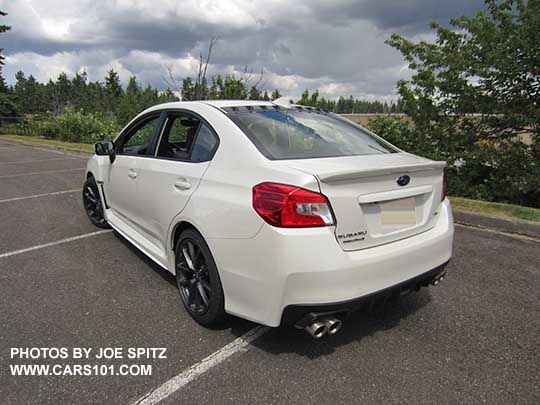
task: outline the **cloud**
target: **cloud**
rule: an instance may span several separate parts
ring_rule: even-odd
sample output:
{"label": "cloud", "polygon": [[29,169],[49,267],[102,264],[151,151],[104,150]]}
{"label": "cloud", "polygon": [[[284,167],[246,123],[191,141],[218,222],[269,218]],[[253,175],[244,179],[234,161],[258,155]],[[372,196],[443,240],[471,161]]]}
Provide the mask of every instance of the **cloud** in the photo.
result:
{"label": "cloud", "polygon": [[483,9],[484,0],[455,0],[451,1],[429,0],[408,0],[404,1],[386,0],[336,0],[332,2],[322,2],[318,8],[318,16],[326,18],[328,22],[335,24],[351,24],[358,20],[370,21],[378,28],[384,30],[397,30],[411,34],[425,32],[430,22],[435,21],[445,24],[452,18],[464,15],[473,15]]}
{"label": "cloud", "polygon": [[435,19],[443,22],[454,16],[473,13],[481,8],[482,0],[456,0],[452,2],[429,0],[392,1],[388,0],[336,0],[332,2],[317,0],[182,0],[84,0],[69,2],[62,0],[30,0],[22,1],[0,0],[0,8],[10,14],[1,21],[14,28],[0,37],[8,59],[3,73],[11,84],[18,69],[33,74],[43,82],[65,70],[70,75],[85,68],[91,80],[101,80],[108,69],[115,68],[123,80],[135,74],[141,83],[164,88],[163,75],[169,65],[178,78],[195,75],[198,56],[206,51],[211,36],[218,37],[209,74],[241,73],[246,65],[255,72],[265,70],[264,82],[269,89],[278,88],[281,92],[297,96],[305,89],[318,89],[326,96],[352,95],[372,98],[389,99],[395,94],[395,82],[409,74],[399,53],[383,43],[395,30],[414,37],[429,37],[428,22]]}

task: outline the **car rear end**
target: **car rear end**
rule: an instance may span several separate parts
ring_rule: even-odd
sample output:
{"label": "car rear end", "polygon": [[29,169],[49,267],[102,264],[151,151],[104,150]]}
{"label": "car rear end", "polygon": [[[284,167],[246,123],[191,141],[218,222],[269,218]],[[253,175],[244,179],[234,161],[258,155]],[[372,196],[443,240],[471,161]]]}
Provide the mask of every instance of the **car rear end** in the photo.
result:
{"label": "car rear end", "polygon": [[[229,311],[271,326],[290,324],[308,328],[316,322],[327,322],[375,300],[439,281],[452,254],[453,220],[449,201],[445,198],[444,163],[432,161],[403,152],[370,133],[334,117],[317,112],[273,110],[267,114],[246,116],[237,115],[232,118],[268,159],[267,166],[279,172],[285,170],[315,179],[314,186],[304,187],[300,184],[283,184],[277,181],[261,181],[253,187],[253,208],[265,223],[256,236],[245,243],[247,253],[236,266],[242,267],[230,280],[227,274],[223,283],[236,290],[241,302],[236,299]],[[360,142],[344,140],[341,134],[349,132],[352,138],[360,131]],[[345,146],[326,146],[337,143]]]}

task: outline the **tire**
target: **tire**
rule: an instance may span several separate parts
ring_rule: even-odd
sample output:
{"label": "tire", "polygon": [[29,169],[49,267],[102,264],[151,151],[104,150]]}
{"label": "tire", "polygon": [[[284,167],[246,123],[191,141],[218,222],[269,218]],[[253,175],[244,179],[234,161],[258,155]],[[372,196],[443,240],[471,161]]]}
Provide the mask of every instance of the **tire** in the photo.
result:
{"label": "tire", "polygon": [[85,211],[88,217],[93,224],[97,227],[107,229],[111,227],[107,222],[104,216],[104,211],[97,184],[94,178],[90,176],[86,181],[83,186],[82,195]]}
{"label": "tire", "polygon": [[224,322],[227,318],[224,308],[224,294],[217,267],[208,246],[201,235],[193,229],[187,229],[181,233],[176,244],[175,255],[176,280],[183,306],[191,317],[198,323],[204,326],[211,326]]}

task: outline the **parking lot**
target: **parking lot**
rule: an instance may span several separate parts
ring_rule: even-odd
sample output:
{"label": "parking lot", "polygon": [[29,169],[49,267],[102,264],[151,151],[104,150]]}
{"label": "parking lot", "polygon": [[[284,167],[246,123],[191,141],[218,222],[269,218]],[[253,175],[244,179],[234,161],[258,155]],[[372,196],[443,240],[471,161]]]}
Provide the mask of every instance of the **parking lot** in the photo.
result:
{"label": "parking lot", "polygon": [[[257,339],[241,343],[258,325],[234,318],[220,329],[205,329],[192,321],[181,306],[173,276],[144,257],[118,234],[93,227],[84,213],[80,196],[86,157],[16,144],[0,138],[0,217],[2,228],[0,240],[0,402],[9,404],[36,403],[134,403],[149,393],[148,401],[161,397],[164,403],[337,403],[439,402],[540,403],[540,242],[462,226],[456,226],[455,253],[441,286],[427,288],[372,310],[360,311],[347,319],[340,333],[318,341],[295,329],[257,327]],[[166,348],[166,359],[92,361],[97,364],[151,364],[151,376],[11,376],[10,364],[89,363],[82,360],[13,360],[10,353],[13,347]]]}

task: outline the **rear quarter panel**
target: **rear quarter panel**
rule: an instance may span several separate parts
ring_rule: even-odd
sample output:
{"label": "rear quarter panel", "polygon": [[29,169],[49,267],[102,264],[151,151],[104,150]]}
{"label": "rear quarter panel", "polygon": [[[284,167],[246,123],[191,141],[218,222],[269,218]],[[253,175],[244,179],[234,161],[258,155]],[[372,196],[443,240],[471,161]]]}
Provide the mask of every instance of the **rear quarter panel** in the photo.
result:
{"label": "rear quarter panel", "polygon": [[225,114],[214,107],[202,106],[196,112],[205,118],[220,138],[220,144],[199,186],[192,196],[184,210],[173,219],[169,231],[169,239],[172,245],[175,226],[182,221],[187,221],[196,227],[211,246],[211,239],[242,239],[253,238],[260,230],[264,222],[252,208],[252,187],[266,181],[297,185],[315,191],[319,191],[317,180],[314,176],[269,160],[260,153],[247,137]]}

